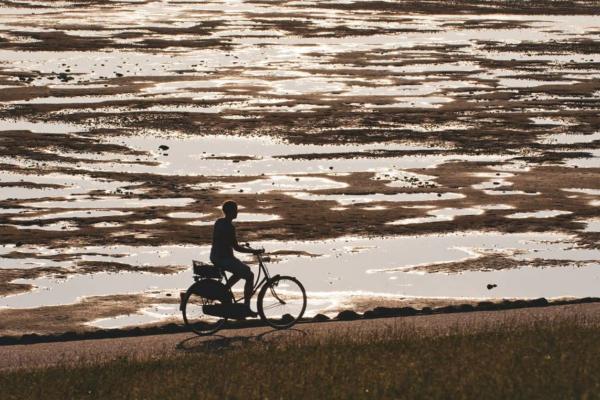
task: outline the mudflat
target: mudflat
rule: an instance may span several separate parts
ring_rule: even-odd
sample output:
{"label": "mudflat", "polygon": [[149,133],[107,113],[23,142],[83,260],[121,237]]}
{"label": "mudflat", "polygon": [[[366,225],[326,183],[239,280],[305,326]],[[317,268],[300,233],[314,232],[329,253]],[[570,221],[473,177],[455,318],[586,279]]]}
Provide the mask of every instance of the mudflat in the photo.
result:
{"label": "mudflat", "polygon": [[233,197],[241,206],[238,235],[274,253],[272,271],[298,276],[309,292],[309,314],[333,314],[348,308],[363,311],[379,304],[432,306],[488,300],[598,296],[600,216],[599,18],[593,1],[538,1],[524,5],[502,0],[480,1],[442,1],[262,2],[103,2],[0,2],[0,335],[121,327],[179,320],[178,293],[191,283],[191,259],[207,259],[212,227],[222,202]]}

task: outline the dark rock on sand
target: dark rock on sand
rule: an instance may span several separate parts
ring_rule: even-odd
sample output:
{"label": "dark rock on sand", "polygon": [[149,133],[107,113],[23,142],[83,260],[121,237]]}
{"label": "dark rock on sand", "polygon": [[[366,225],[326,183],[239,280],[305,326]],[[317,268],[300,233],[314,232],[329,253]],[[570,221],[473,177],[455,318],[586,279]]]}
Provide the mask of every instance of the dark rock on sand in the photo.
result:
{"label": "dark rock on sand", "polygon": [[339,313],[336,318],[338,320],[344,321],[348,321],[360,319],[361,315],[355,312],[356,311],[348,310],[344,310]]}
{"label": "dark rock on sand", "polygon": [[498,305],[495,303],[488,301],[483,301],[485,302],[480,302],[476,305],[476,309],[484,311],[485,310],[494,310],[498,308]]}
{"label": "dark rock on sand", "polygon": [[512,307],[515,308],[520,308],[529,306],[529,302],[525,300],[516,300],[512,302]]}
{"label": "dark rock on sand", "polygon": [[400,316],[413,316],[417,314],[417,310],[411,307],[403,307],[398,310]]}
{"label": "dark rock on sand", "polygon": [[458,312],[468,312],[475,311],[475,307],[473,305],[469,304],[460,304],[462,305],[455,306],[455,311]]}
{"label": "dark rock on sand", "polygon": [[74,78],[70,76],[67,73],[63,72],[62,72],[57,75],[57,77],[58,79],[63,82],[67,82],[74,79]]}
{"label": "dark rock on sand", "polygon": [[21,337],[21,342],[24,343],[35,343],[39,340],[40,336],[40,335],[33,333],[29,334],[26,334]]}
{"label": "dark rock on sand", "polygon": [[532,300],[529,302],[531,306],[538,307],[543,307],[548,305],[549,303],[547,299],[543,298],[540,298]]}
{"label": "dark rock on sand", "polygon": [[600,298],[594,297],[586,297],[579,300],[579,303],[592,303],[600,301]]}
{"label": "dark rock on sand", "polygon": [[444,313],[452,313],[457,311],[455,307],[456,306],[443,306],[445,307],[440,307],[433,309],[433,312],[437,314]]}
{"label": "dark rock on sand", "polygon": [[398,315],[399,308],[380,307],[376,307],[376,308],[372,310],[372,315],[376,317],[392,317]]}
{"label": "dark rock on sand", "polygon": [[284,323],[292,323],[294,321],[294,317],[290,314],[285,314],[281,317],[281,321]]}
{"label": "dark rock on sand", "polygon": [[380,317],[376,315],[373,310],[368,310],[363,313],[363,318],[368,319],[373,319],[378,318]]}
{"label": "dark rock on sand", "polygon": [[316,314],[312,319],[313,322],[322,322],[329,321],[330,319],[329,317],[323,314]]}
{"label": "dark rock on sand", "polygon": [[57,339],[64,341],[76,340],[79,336],[76,332],[72,331],[68,331],[58,336]]}
{"label": "dark rock on sand", "polygon": [[99,339],[105,337],[105,335],[104,330],[96,330],[98,331],[93,331],[89,332],[86,334],[86,338],[93,339]]}

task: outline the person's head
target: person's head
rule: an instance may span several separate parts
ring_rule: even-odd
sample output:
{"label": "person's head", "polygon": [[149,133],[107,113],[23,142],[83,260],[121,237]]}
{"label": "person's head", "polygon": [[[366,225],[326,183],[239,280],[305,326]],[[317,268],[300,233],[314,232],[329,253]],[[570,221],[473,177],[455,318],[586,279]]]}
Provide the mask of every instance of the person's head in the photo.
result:
{"label": "person's head", "polygon": [[238,214],[238,206],[236,202],[231,200],[227,200],[229,201],[224,202],[222,206],[222,208],[224,215],[228,218],[232,220],[236,218]]}

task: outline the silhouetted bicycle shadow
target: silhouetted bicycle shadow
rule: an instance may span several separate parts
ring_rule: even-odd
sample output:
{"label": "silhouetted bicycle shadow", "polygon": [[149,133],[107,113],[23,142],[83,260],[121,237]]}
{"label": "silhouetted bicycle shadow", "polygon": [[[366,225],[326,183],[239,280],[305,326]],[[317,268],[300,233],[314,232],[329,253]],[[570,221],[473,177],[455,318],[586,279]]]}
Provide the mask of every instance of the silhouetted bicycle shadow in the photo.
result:
{"label": "silhouetted bicycle shadow", "polygon": [[245,335],[227,337],[222,335],[214,335],[206,337],[194,336],[183,340],[176,345],[176,349],[183,352],[192,353],[202,351],[210,351],[221,350],[243,345],[249,343],[263,342],[265,339],[276,340],[276,337],[271,337],[274,335],[284,337],[289,340],[291,334],[294,335],[306,336],[307,334],[304,330],[296,329],[292,329],[280,330],[274,329],[257,335]]}

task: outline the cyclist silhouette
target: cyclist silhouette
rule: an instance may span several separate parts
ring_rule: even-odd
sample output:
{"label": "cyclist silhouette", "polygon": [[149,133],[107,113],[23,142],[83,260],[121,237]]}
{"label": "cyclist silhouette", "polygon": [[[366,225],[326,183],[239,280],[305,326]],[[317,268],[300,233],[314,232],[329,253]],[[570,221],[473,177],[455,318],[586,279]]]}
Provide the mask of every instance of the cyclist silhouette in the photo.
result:
{"label": "cyclist silhouette", "polygon": [[236,202],[229,200],[222,204],[222,210],[225,216],[217,220],[214,225],[211,253],[210,254],[210,260],[216,267],[232,273],[232,277],[228,280],[228,286],[231,287],[241,279],[245,279],[244,294],[244,304],[248,311],[249,315],[254,317],[258,314],[251,310],[250,305],[254,281],[254,275],[249,266],[238,259],[234,256],[233,250],[243,253],[259,254],[265,251],[247,247],[240,246],[237,240],[235,227],[232,222],[238,216],[238,206]]}

